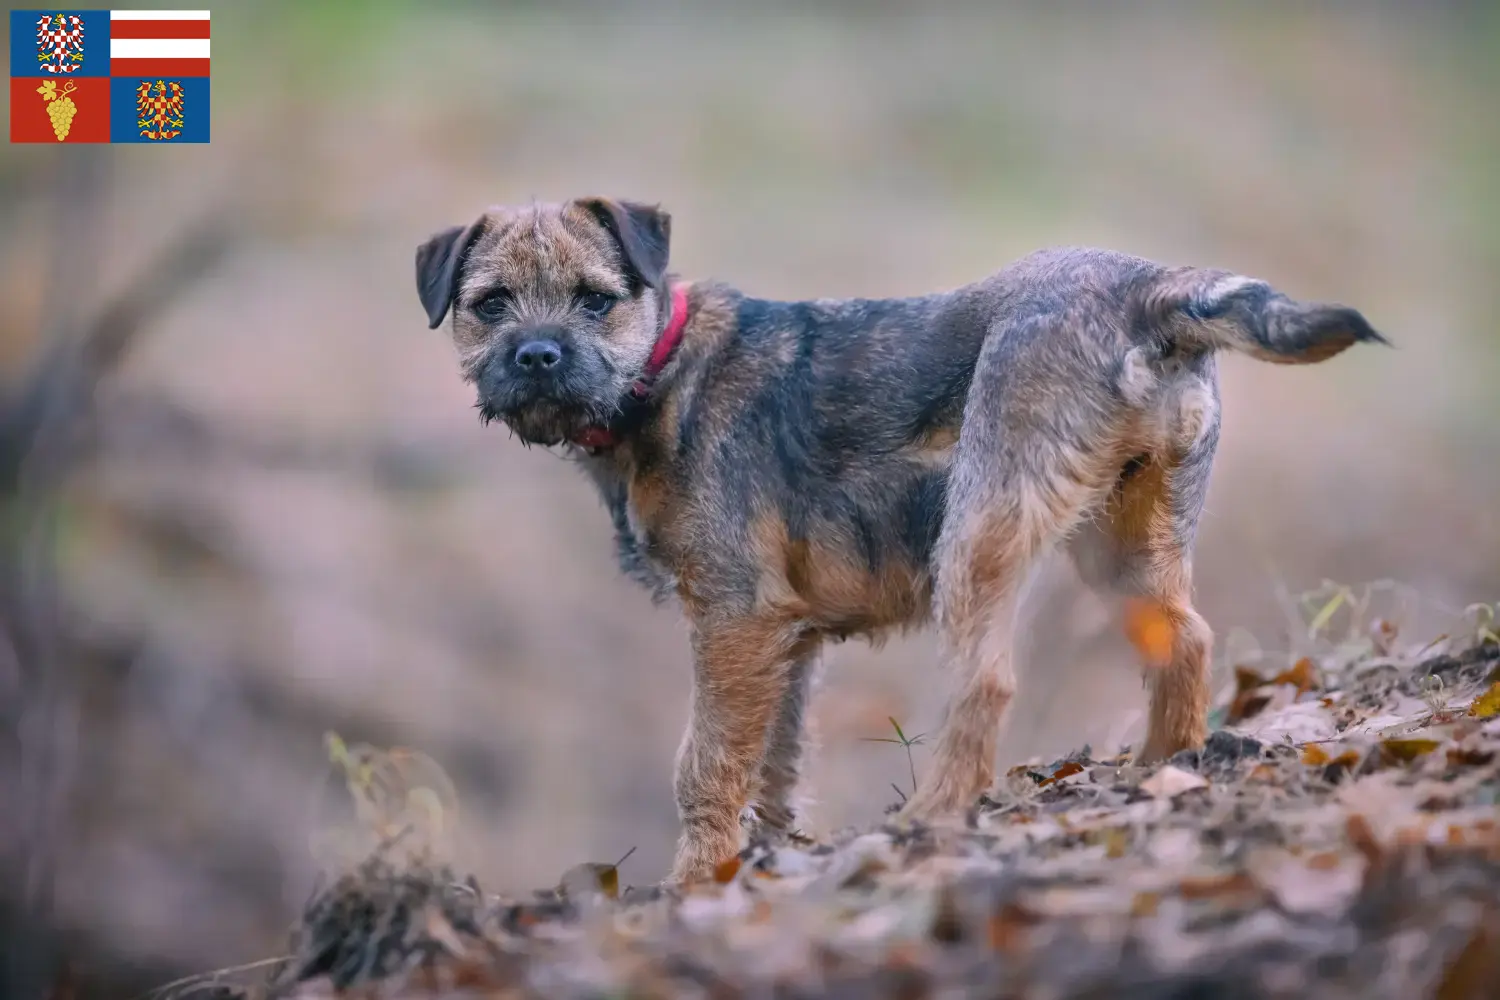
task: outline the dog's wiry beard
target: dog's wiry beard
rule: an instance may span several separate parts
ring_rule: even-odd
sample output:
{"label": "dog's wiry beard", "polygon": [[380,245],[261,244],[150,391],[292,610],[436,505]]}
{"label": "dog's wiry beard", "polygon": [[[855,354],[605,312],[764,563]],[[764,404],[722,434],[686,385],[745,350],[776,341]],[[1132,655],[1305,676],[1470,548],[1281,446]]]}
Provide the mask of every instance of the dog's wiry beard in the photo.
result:
{"label": "dog's wiry beard", "polygon": [[607,388],[599,389],[592,385],[593,379],[564,378],[560,384],[540,392],[520,382],[502,386],[500,392],[480,397],[475,404],[481,423],[486,425],[497,420],[503,423],[524,443],[531,445],[553,446],[576,438],[587,427],[608,426],[620,411],[620,403],[625,387],[615,388],[614,379],[607,379]]}
{"label": "dog's wiry beard", "polygon": [[[588,412],[570,408],[544,399],[522,409],[494,414],[524,443],[530,445],[553,446],[575,438],[586,427],[607,422],[590,417]],[[485,414],[491,410],[481,405],[481,420],[488,423]]]}
{"label": "dog's wiry beard", "polygon": [[475,402],[475,407],[478,412],[479,419],[481,426],[487,426],[494,421],[499,420],[503,420],[503,415],[490,404],[482,398]]}

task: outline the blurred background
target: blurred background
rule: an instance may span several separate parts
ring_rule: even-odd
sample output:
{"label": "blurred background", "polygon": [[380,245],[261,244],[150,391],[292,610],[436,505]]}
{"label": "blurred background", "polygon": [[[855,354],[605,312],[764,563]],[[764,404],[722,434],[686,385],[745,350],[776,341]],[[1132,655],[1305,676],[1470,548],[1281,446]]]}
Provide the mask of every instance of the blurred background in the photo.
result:
{"label": "blurred background", "polygon": [[[121,996],[179,974],[274,955],[314,880],[312,803],[329,767],[322,734],[423,750],[450,772],[462,801],[462,864],[488,888],[524,895],[582,860],[611,861],[635,846],[621,881],[644,885],[665,875],[676,830],[670,767],[687,710],[689,662],[684,626],[616,572],[608,521],[590,485],[562,459],[480,428],[443,331],[428,331],[414,290],[413,252],[434,230],[472,220],[486,205],[604,194],[661,202],[673,213],[673,269],[774,298],[913,295],[969,282],[1042,245],[1088,244],[1259,275],[1295,296],[1355,304],[1397,343],[1301,370],[1225,360],[1223,442],[1197,554],[1198,604],[1220,635],[1219,678],[1250,639],[1277,653],[1299,641],[1286,596],[1333,581],[1399,580],[1408,634],[1438,636],[1468,602],[1500,598],[1500,70],[1500,7],[1489,3],[833,5],[285,2],[215,6],[212,144],[193,148],[7,146],[0,154],[0,479],[4,552],[0,670],[0,940],[9,942],[13,990],[63,955],[81,994]],[[876,821],[910,782],[904,751],[865,739],[933,728],[942,696],[931,639],[917,636],[873,651],[858,642],[835,647],[816,697],[811,830]],[[1141,683],[1117,616],[1057,566],[1036,591],[1021,689],[1001,763],[1115,745],[1140,733]]]}

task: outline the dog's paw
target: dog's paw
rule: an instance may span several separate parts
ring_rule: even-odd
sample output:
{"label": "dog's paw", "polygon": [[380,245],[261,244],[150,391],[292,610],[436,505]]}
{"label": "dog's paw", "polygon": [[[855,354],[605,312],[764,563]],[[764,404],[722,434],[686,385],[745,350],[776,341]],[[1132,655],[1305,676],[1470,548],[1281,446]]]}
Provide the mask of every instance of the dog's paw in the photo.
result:
{"label": "dog's paw", "polygon": [[894,818],[897,823],[926,822],[962,816],[978,799],[984,788],[982,784],[971,789],[964,785],[947,782],[920,789],[898,810]]}
{"label": "dog's paw", "polygon": [[713,878],[719,865],[736,857],[739,852],[738,828],[724,831],[686,831],[679,843],[673,867],[667,881],[680,887]]}
{"label": "dog's paw", "polygon": [[1167,760],[1182,750],[1202,750],[1208,735],[1206,721],[1197,717],[1181,721],[1176,727],[1160,726],[1151,727],[1135,762],[1141,764],[1152,764]]}
{"label": "dog's paw", "polygon": [[897,822],[918,821],[931,821],[948,817],[961,817],[978,802],[981,795],[989,789],[994,779],[993,767],[985,766],[982,758],[945,765],[934,763],[914,793],[903,805],[894,817]]}

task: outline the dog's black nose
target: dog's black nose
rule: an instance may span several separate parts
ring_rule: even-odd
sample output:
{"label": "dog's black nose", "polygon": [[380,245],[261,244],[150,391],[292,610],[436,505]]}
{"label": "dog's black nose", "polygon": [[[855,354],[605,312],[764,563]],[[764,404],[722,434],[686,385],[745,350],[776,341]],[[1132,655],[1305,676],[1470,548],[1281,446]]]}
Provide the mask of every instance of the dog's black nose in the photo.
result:
{"label": "dog's black nose", "polygon": [[538,373],[554,368],[562,359],[562,349],[556,341],[544,339],[526,341],[518,349],[515,356],[515,364],[529,373]]}

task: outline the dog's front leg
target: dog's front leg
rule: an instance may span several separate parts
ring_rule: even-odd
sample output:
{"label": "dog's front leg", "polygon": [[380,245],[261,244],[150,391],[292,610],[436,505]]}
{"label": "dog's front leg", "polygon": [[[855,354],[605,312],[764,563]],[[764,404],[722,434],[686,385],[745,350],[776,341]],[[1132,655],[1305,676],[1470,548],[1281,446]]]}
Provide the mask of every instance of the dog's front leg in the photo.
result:
{"label": "dog's front leg", "polygon": [[677,756],[675,789],[682,830],[671,879],[679,883],[708,876],[717,864],[739,853],[740,815],[746,805],[765,754],[769,729],[788,693],[790,657],[796,643],[796,631],[780,620],[754,618],[696,624],[694,631],[694,678],[691,717]]}
{"label": "dog's front leg", "polygon": [[768,734],[765,755],[759,769],[759,786],[754,791],[757,823],[751,835],[776,836],[789,832],[799,819],[796,799],[809,746],[807,710],[821,642],[817,636],[809,636],[798,643],[789,656],[785,692]]}

